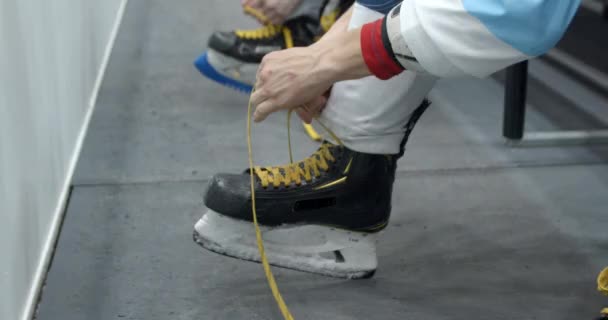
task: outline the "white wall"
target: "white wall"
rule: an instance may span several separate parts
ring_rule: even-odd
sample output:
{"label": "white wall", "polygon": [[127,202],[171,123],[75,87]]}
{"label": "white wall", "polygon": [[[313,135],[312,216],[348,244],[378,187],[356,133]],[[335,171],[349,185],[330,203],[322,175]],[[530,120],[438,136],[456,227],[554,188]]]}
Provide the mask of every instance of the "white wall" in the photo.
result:
{"label": "white wall", "polygon": [[107,59],[108,53],[124,8],[125,0],[0,0],[0,320],[25,319],[31,316],[40,282],[44,276],[59,223],[75,161],[77,157]]}

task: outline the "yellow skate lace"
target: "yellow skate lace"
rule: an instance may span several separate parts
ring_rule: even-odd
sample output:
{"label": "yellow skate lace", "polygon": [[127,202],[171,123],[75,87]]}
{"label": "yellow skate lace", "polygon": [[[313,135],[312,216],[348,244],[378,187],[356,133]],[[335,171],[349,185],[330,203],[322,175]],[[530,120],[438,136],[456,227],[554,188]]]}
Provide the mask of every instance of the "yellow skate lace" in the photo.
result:
{"label": "yellow skate lace", "polygon": [[235,30],[235,33],[238,37],[246,39],[259,39],[270,38],[275,36],[285,30],[289,30],[280,25],[274,25],[270,24],[260,28],[251,30]]}
{"label": "yellow skate lace", "polygon": [[235,30],[236,35],[241,38],[254,40],[257,39],[271,38],[282,32],[284,35],[287,46],[287,48],[293,47],[293,42],[290,30],[282,25],[277,25],[273,24],[259,11],[250,7],[251,6],[245,6],[244,9],[245,13],[252,15],[264,24],[264,27],[256,29],[248,30]]}
{"label": "yellow skate lace", "polygon": [[340,12],[340,8],[336,8],[327,14],[321,16],[320,23],[323,32],[327,32],[333,25],[337,20]]}
{"label": "yellow skate lace", "polygon": [[[252,148],[251,131],[252,106],[250,97],[248,105],[247,120],[247,138],[252,206],[252,214],[257,244],[266,278],[274,298],[285,320],[293,320],[294,318],[287,306],[279,290],[266,255],[262,236],[257,217],[254,174],[258,176],[264,188],[271,184],[276,188],[283,182],[287,188],[292,182],[298,185],[304,180],[310,182],[314,176],[318,177],[321,170],[328,170],[330,162],[335,161],[328,144],[324,144],[311,156],[295,164],[293,162],[293,157],[291,145],[291,121],[292,109],[287,114],[287,124],[288,146],[290,161],[289,165],[270,167],[264,167],[254,166]],[[274,36],[279,32],[283,32],[287,48],[294,47],[292,35],[289,29],[281,26],[271,25],[264,15],[250,7],[244,7],[245,12],[254,16],[264,23],[265,27],[255,30],[236,30],[237,36],[250,39],[259,39]],[[322,139],[310,124],[303,123],[307,133],[313,140],[318,141]],[[328,128],[317,119],[316,120],[339,145],[343,146],[342,141]]]}
{"label": "yellow skate lace", "polygon": [[[250,97],[248,105],[247,120],[247,138],[249,165],[250,181],[250,187],[252,203],[252,215],[256,236],[256,240],[264,271],[270,288],[277,304],[285,320],[293,320],[294,318],[290,312],[279,290],[266,255],[262,236],[257,217],[254,174],[259,176],[261,181],[265,181],[267,186],[270,182],[274,186],[283,182],[286,186],[293,182],[297,184],[304,178],[307,182],[313,178],[311,172],[316,175],[319,173],[319,169],[327,170],[329,162],[335,161],[328,144],[322,144],[320,148],[308,158],[295,164],[293,162],[293,156],[291,146],[290,122],[291,118],[292,110],[287,113],[287,128],[289,153],[291,165],[262,168],[254,165],[253,158],[251,132],[252,104]],[[317,119],[316,120],[339,145],[343,146],[342,142],[330,129]]]}
{"label": "yellow skate lace", "polygon": [[315,178],[321,177],[321,171],[328,171],[332,162],[336,160],[333,156],[330,149],[332,145],[324,143],[320,147],[315,153],[301,161],[294,163],[291,159],[291,163],[287,165],[267,167],[254,166],[254,172],[258,177],[263,188],[266,188],[270,185],[277,189],[282,183],[287,189],[293,184],[300,186],[303,180],[309,183]]}

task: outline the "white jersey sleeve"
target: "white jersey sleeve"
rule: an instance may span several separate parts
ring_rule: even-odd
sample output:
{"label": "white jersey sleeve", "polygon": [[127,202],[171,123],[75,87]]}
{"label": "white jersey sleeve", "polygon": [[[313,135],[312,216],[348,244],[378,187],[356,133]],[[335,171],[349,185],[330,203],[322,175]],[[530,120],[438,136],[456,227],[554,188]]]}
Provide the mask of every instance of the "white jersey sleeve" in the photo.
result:
{"label": "white jersey sleeve", "polygon": [[386,30],[395,58],[407,69],[428,73],[441,77],[452,77],[468,75],[484,77],[517,62],[542,54],[554,46],[561,37],[572,19],[581,1],[579,0],[405,0],[401,4],[392,9],[386,17]]}

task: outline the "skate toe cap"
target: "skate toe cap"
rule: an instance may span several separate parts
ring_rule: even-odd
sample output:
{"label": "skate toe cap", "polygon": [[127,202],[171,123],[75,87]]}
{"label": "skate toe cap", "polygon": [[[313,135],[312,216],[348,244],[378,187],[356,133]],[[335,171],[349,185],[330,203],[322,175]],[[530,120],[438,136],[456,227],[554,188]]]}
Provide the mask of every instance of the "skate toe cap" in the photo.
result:
{"label": "skate toe cap", "polygon": [[230,50],[235,44],[237,39],[235,34],[232,32],[217,31],[212,34],[209,40],[208,47],[221,52],[225,52]]}
{"label": "skate toe cap", "polygon": [[217,174],[211,178],[208,188],[204,197],[205,205],[210,209],[223,214],[237,218],[243,218],[239,215],[250,215],[249,203],[250,201],[250,179],[248,175],[242,174]]}

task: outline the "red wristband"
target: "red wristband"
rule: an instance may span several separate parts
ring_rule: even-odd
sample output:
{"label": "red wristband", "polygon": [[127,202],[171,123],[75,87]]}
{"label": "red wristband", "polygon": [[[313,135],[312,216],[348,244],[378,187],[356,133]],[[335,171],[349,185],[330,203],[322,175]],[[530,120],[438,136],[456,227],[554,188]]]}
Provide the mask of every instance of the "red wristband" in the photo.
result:
{"label": "red wristband", "polygon": [[361,45],[363,58],[370,72],[380,79],[384,80],[389,79],[405,70],[401,65],[397,64],[388,52],[383,42],[382,35],[383,19],[379,19],[379,20],[366,24],[362,27],[361,34]]}

